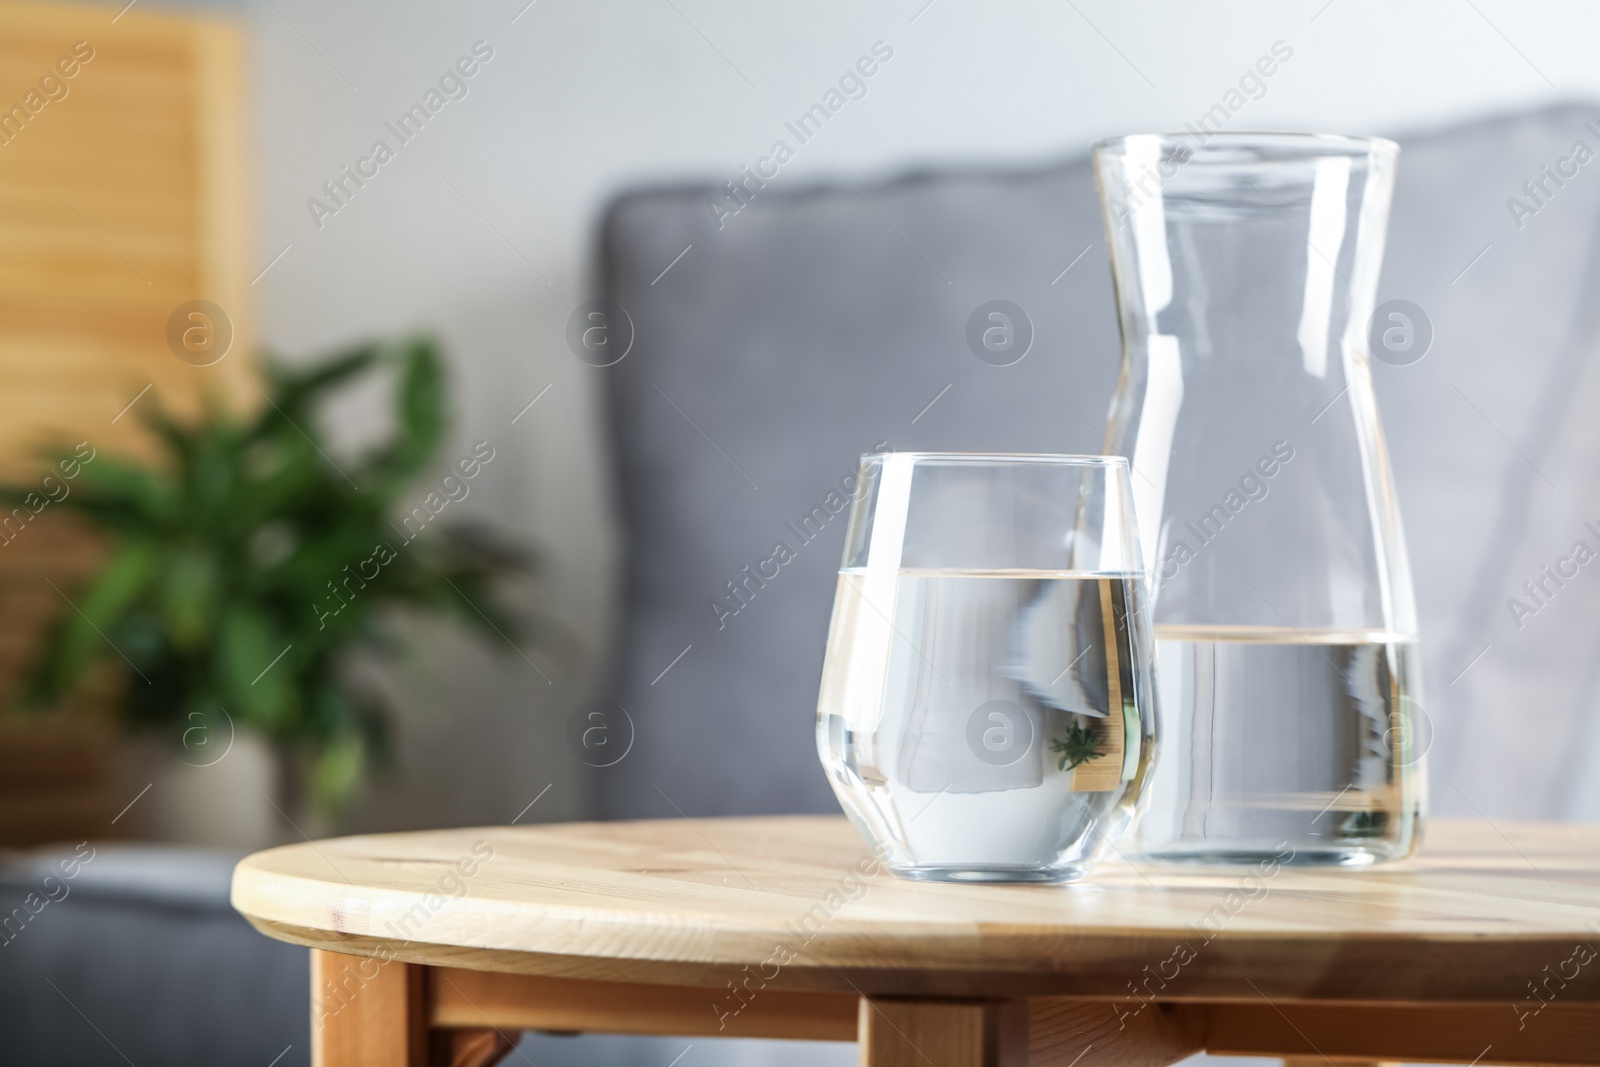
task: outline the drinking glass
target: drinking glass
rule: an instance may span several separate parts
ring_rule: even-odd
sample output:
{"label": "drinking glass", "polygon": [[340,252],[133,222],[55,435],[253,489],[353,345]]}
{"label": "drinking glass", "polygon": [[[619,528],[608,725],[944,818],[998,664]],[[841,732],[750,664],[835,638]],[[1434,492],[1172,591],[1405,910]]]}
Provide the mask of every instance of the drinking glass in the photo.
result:
{"label": "drinking glass", "polygon": [[817,739],[821,759],[844,811],[892,871],[907,877],[951,881],[1064,881],[1082,877],[1135,818],[1155,756],[1156,733],[1151,632],[1126,459],[1114,456],[882,453],[861,457],[819,695]]}

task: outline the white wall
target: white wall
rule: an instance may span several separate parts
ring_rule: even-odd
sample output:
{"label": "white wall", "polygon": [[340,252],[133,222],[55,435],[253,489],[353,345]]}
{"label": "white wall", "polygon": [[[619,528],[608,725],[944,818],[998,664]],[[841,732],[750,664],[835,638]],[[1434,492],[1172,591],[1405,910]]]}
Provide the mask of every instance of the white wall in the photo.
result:
{"label": "white wall", "polygon": [[[504,0],[472,2],[249,0],[238,6],[254,32],[259,123],[257,269],[290,247],[257,284],[266,343],[292,354],[417,325],[440,330],[457,363],[460,443],[488,437],[502,456],[475,490],[471,505],[525,533],[545,551],[542,603],[595,649],[604,643],[613,552],[601,482],[603,445],[594,416],[595,378],[564,347],[564,319],[586,295],[586,254],[597,209],[614,189],[647,179],[733,177],[879,39],[895,50],[868,90],[782,171],[780,183],[833,172],[873,175],[928,161],[1033,160],[1080,151],[1101,135],[1178,126],[1207,110],[1278,39],[1295,52],[1234,125],[1381,133],[1555,97],[1600,96],[1600,5],[1426,0],[1399,5],[1356,0],[1110,3],[831,0],[787,5],[734,0]],[[551,685],[514,654],[494,660],[453,641],[431,651],[429,669],[407,676],[406,789],[379,788],[361,817],[373,827],[509,820],[549,781],[557,785],[528,817],[571,817],[584,811],[584,791],[552,728],[585,693],[587,667],[535,654]],[[315,226],[305,203],[344,164],[355,164],[384,129],[479,39],[495,49],[461,101],[450,104],[336,215]],[[513,427],[509,420],[547,384],[551,391]]]}

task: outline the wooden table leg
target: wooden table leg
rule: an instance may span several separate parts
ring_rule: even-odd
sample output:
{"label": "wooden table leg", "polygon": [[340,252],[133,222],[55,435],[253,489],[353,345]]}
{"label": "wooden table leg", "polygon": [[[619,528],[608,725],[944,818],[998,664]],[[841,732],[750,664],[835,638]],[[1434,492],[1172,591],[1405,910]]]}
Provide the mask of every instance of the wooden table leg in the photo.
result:
{"label": "wooden table leg", "polygon": [[493,1028],[429,1030],[427,994],[428,967],[313,949],[311,956],[312,986],[312,1067],[487,1067],[499,1061],[514,1048],[510,1037]]}
{"label": "wooden table leg", "polygon": [[1027,1060],[1027,1005],[1025,1001],[938,1001],[861,998],[858,1027],[861,1067],[1025,1067]]}
{"label": "wooden table leg", "polygon": [[430,1067],[489,1067],[500,1062],[514,1050],[516,1044],[509,1036],[497,1029],[478,1029],[474,1030],[436,1030],[431,1034]]}
{"label": "wooden table leg", "polygon": [[400,962],[315,950],[311,952],[312,992],[312,1067],[429,1067],[423,967]]}

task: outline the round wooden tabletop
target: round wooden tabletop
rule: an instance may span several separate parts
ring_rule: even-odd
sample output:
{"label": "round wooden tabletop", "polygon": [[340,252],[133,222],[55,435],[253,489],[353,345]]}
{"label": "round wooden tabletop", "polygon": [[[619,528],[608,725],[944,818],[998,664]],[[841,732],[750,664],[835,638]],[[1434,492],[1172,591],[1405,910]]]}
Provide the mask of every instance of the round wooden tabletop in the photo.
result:
{"label": "round wooden tabletop", "polygon": [[[1600,826],[1433,821],[1422,853],[1404,863],[1356,871],[1289,867],[1191,869],[1112,861],[1080,883],[1065,885],[966,885],[911,882],[888,874],[842,817],[770,817],[498,827],[361,836],[293,845],[257,853],[238,864],[232,890],[233,905],[266,934],[313,947],[422,963],[519,973],[719,988],[749,967],[792,988],[878,994],[1218,998],[1290,997],[1386,1001],[1505,1001],[1548,967],[1562,968],[1580,944],[1600,947]],[[1565,998],[1600,1002],[1600,967],[1577,964],[1560,993]]]}

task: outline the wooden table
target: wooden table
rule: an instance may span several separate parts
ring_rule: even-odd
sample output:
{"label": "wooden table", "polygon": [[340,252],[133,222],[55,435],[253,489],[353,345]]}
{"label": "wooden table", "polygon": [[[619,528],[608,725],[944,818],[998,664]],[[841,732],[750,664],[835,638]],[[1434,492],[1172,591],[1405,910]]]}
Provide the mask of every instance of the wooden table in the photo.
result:
{"label": "wooden table", "polygon": [[889,876],[842,818],[787,817],[484,828],[356,837],[290,846],[254,854],[236,868],[232,903],[267,935],[313,947],[313,1060],[323,1067],[491,1064],[505,1054],[516,1031],[540,1030],[857,1040],[870,1067],[969,1067],[1008,1064],[1137,1067],[1170,1063],[1197,1050],[1325,1061],[1392,1060],[1497,1064],[1600,1064],[1600,826],[1434,821],[1422,855],[1406,864],[1361,871],[1292,868],[1189,870],[1109,862],[1084,883],[1059,887],[920,884]]}

